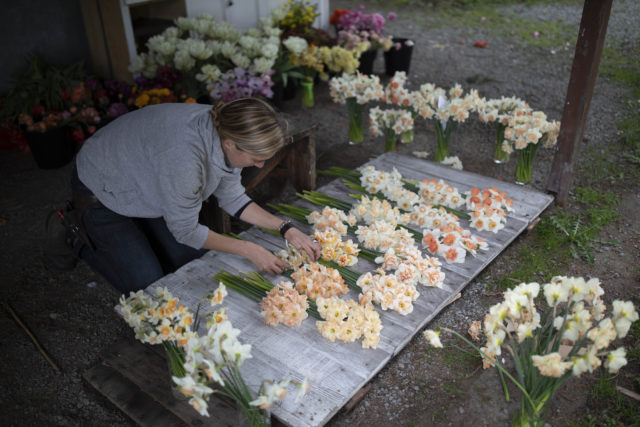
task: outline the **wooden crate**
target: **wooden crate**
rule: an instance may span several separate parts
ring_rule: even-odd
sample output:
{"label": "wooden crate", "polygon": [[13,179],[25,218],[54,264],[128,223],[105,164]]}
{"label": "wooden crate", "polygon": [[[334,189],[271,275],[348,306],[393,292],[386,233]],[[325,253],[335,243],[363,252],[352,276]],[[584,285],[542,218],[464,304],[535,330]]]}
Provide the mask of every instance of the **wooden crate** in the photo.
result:
{"label": "wooden crate", "polygon": [[[278,380],[285,378],[300,380],[307,378],[311,384],[310,392],[296,403],[291,399],[286,399],[273,408],[272,414],[283,423],[296,426],[318,426],[324,424],[364,386],[472,280],[520,234],[531,224],[552,201],[552,197],[534,190],[463,171],[459,171],[430,162],[392,153],[387,153],[367,163],[383,170],[390,170],[395,166],[406,179],[442,178],[463,192],[472,187],[486,188],[493,186],[506,192],[514,201],[515,212],[509,215],[506,227],[498,233],[480,232],[475,233],[488,241],[489,249],[475,257],[468,257],[464,264],[442,264],[446,277],[442,288],[428,288],[419,286],[420,297],[415,301],[413,312],[406,316],[390,311],[380,311],[383,327],[378,349],[363,349],[359,343],[329,342],[318,333],[313,318],[306,319],[302,325],[293,328],[265,326],[256,303],[231,291],[225,301],[233,325],[242,330],[240,340],[253,346],[253,358],[246,361],[241,370],[248,385],[256,391],[263,379]],[[232,255],[211,252],[153,284],[150,288],[166,287],[186,305],[194,309],[198,301],[207,291],[217,287],[211,276],[222,270],[234,273],[254,270],[247,259]],[[283,247],[282,239],[256,228],[252,228],[240,235],[275,251]],[[347,201],[354,202],[348,195],[350,191],[338,179],[323,187],[319,191]],[[373,264],[361,259],[353,269],[363,272],[374,270]],[[311,227],[305,224],[298,224],[300,229],[310,233]],[[298,205],[319,209],[301,200]],[[462,226],[469,229],[468,222],[462,219]],[[274,277],[272,281],[276,283],[285,277]],[[351,290],[349,297],[358,298]]]}

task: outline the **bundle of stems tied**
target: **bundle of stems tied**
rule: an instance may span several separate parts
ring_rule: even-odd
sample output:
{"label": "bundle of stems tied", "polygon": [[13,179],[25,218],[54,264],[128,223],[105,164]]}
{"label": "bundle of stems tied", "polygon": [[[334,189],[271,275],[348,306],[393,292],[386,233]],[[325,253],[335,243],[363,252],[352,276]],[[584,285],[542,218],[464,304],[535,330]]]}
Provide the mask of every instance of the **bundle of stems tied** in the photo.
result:
{"label": "bundle of stems tied", "polygon": [[[265,297],[274,286],[271,282],[259,273],[254,271],[252,272],[243,272],[241,276],[236,276],[223,270],[214,275],[214,279],[244,296],[258,303]],[[307,298],[309,305],[307,313],[318,320],[322,320],[318,312],[315,301],[311,298]]]}

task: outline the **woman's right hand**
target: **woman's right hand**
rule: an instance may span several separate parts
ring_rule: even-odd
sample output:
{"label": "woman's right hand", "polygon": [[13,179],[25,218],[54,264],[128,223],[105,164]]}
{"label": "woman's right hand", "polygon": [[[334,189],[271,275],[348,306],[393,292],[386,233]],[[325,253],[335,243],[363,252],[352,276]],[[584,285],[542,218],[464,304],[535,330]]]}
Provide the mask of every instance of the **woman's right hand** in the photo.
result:
{"label": "woman's right hand", "polygon": [[272,275],[276,275],[281,273],[290,266],[285,262],[266,249],[259,245],[252,243],[247,253],[246,258],[250,260],[259,271]]}

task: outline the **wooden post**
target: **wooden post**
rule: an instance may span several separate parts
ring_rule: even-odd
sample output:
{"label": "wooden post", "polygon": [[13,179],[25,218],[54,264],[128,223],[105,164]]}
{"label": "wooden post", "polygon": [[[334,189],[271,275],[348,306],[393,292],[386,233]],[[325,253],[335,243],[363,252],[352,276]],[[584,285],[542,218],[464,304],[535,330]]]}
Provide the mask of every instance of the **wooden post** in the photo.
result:
{"label": "wooden post", "polygon": [[558,142],[558,150],[555,155],[550,176],[547,185],[547,189],[557,194],[557,202],[561,205],[565,205],[568,200],[568,193],[572,184],[574,168],[583,134],[595,82],[597,76],[600,59],[613,0],[585,0],[574,57],[572,69],[565,102]]}

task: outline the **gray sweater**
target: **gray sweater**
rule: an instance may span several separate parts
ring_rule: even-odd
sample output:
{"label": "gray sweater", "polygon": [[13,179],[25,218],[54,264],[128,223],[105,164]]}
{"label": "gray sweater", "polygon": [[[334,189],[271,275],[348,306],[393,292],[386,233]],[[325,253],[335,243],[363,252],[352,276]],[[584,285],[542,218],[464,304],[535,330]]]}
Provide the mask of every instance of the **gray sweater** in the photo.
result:
{"label": "gray sweater", "polygon": [[215,195],[221,208],[232,215],[250,201],[241,183],[240,169],[226,166],[218,134],[213,125],[209,111],[212,106],[195,104],[157,104],[128,113],[101,129],[85,142],[77,157],[77,168],[80,179],[106,207],[123,216],[149,218],[163,217],[169,229],[178,242],[196,248],[202,248],[208,235],[208,228],[198,223],[199,212],[202,204],[211,194]]}

